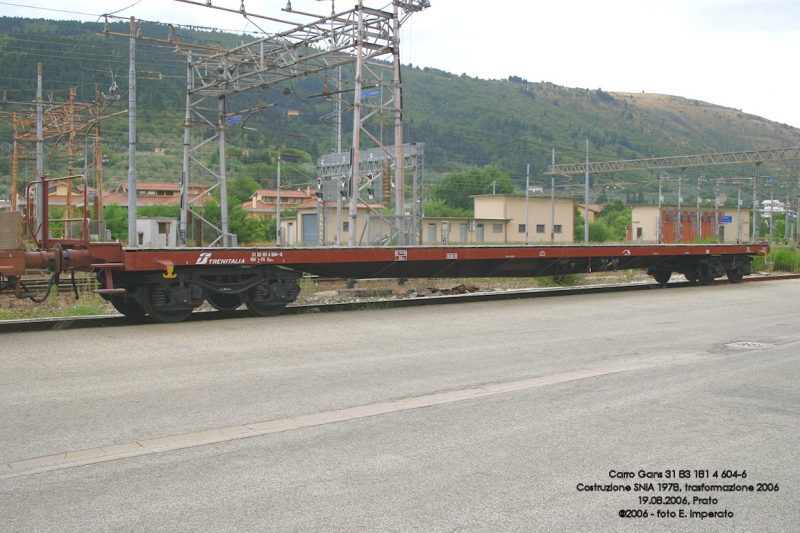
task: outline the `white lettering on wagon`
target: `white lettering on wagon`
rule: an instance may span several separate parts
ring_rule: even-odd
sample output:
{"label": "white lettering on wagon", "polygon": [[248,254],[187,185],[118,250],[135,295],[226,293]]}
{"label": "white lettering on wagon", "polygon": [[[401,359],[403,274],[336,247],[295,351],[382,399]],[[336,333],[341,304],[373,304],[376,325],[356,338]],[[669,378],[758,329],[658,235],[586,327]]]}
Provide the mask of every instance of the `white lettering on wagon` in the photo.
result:
{"label": "white lettering on wagon", "polygon": [[245,264],[245,259],[241,258],[231,259],[218,259],[212,258],[213,253],[201,253],[198,258],[195,264],[198,265],[236,265]]}
{"label": "white lettering on wagon", "polygon": [[260,251],[251,253],[250,262],[254,264],[261,263],[270,263],[275,262],[275,258],[283,257],[283,251]]}

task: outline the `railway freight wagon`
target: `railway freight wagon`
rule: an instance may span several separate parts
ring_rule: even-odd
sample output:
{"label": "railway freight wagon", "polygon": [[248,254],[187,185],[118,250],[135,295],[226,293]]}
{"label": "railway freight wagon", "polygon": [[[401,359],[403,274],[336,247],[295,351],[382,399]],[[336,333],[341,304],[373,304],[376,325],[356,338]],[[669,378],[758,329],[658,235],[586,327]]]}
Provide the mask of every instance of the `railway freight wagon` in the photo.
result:
{"label": "railway freight wagon", "polygon": [[[158,322],[177,322],[183,320],[205,301],[218,310],[232,310],[244,303],[252,313],[262,316],[276,315],[296,299],[300,291],[297,280],[305,273],[338,278],[533,277],[627,269],[644,269],[664,286],[674,272],[683,274],[687,280],[707,285],[723,275],[735,284],[751,272],[751,256],[767,254],[769,248],[763,244],[722,245],[715,244],[665,245],[462,246],[414,247],[254,248],[128,248],[117,242],[89,242],[88,237],[88,219],[80,219],[81,234],[75,239],[51,239],[46,236],[37,239],[31,249],[24,246],[22,216],[17,212],[0,213],[0,290],[13,292],[18,298],[30,298],[39,303],[47,298],[51,286],[63,275],[73,275],[77,271],[94,273],[99,283],[95,292],[111,302],[120,313],[129,316],[148,315]],[[48,289],[41,293],[30,292],[23,277],[29,271],[50,272]],[[31,228],[31,234],[48,234]]]}

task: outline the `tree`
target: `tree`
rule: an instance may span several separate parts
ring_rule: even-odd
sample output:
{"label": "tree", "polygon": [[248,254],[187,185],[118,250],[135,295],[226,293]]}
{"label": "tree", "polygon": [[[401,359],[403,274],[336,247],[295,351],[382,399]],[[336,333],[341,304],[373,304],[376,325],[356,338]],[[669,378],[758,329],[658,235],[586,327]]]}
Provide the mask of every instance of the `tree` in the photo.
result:
{"label": "tree", "polygon": [[[627,227],[631,225],[631,208],[623,203],[619,198],[613,202],[606,204],[596,217],[596,222],[602,223],[608,231],[608,234],[604,239],[599,238],[604,235],[602,228],[597,229],[598,242],[602,242],[606,240],[623,241],[627,239]],[[591,239],[592,225],[590,227],[590,241],[595,239]]]}
{"label": "tree", "polygon": [[611,236],[612,234],[611,230],[605,222],[601,221],[596,221],[589,224],[589,242],[605,242],[611,240]]}
{"label": "tree", "polygon": [[574,241],[580,243],[584,243],[585,232],[585,228],[584,213],[576,204],[574,207]]}
{"label": "tree", "polygon": [[465,172],[460,172],[449,174],[438,184],[432,187],[433,197],[443,201],[449,207],[470,211],[474,210],[474,203],[470,195],[487,194],[494,192],[498,194],[509,194],[514,192],[514,185],[510,177],[502,172],[496,166],[488,165],[482,168],[473,168]]}
{"label": "tree", "polygon": [[228,193],[229,204],[239,205],[249,200],[254,192],[260,188],[260,184],[251,177],[247,176],[241,176],[227,182],[227,195]]}
{"label": "tree", "polygon": [[434,199],[425,201],[424,207],[425,217],[470,217],[474,216],[474,211],[448,206],[443,199]]}

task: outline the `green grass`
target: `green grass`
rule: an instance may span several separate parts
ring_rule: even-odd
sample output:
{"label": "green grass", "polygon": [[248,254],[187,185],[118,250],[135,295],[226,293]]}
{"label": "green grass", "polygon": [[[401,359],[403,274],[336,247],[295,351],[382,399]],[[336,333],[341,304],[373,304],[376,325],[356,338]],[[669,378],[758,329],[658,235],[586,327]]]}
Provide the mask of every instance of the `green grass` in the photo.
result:
{"label": "green grass", "polygon": [[110,314],[108,304],[100,297],[94,294],[84,295],[77,301],[70,295],[70,300],[75,303],[65,303],[63,297],[60,303],[57,297],[57,292],[54,288],[46,302],[42,304],[30,305],[28,300],[17,301],[11,298],[9,307],[0,307],[0,320],[15,320],[43,318],[89,316]]}
{"label": "green grass", "polygon": [[564,275],[537,277],[537,285],[541,287],[570,286],[578,285],[582,278],[581,274],[564,274]]}
{"label": "green grass", "polygon": [[772,247],[767,257],[767,263],[771,263],[772,270],[777,271],[794,273],[800,271],[800,250],[793,247]]}

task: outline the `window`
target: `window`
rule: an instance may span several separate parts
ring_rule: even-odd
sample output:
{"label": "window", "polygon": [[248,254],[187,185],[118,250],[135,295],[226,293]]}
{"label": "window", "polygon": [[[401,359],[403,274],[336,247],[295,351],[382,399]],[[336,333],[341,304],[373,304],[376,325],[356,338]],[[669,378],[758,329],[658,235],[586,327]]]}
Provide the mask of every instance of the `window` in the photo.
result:
{"label": "window", "polygon": [[563,225],[558,224],[554,225],[554,233],[562,233],[562,226]]}
{"label": "window", "polygon": [[524,224],[519,224],[519,233],[525,233],[526,231],[526,225]]}
{"label": "window", "polygon": [[503,231],[503,225],[501,224],[493,224],[493,233],[502,233]]}
{"label": "window", "polygon": [[536,227],[536,233],[542,233],[542,235],[545,231],[545,225],[543,224],[537,224]]}
{"label": "window", "polygon": [[342,231],[345,232],[349,232],[349,221],[344,221],[342,224]]}
{"label": "window", "polygon": [[158,222],[158,233],[161,234],[168,234],[169,230],[169,223],[167,222]]}

